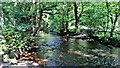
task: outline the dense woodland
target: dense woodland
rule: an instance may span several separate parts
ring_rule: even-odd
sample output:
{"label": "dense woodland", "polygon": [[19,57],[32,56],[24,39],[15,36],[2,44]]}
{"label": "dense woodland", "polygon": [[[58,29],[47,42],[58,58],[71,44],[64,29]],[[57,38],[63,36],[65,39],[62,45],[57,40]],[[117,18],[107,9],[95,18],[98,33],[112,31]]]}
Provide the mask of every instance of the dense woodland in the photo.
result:
{"label": "dense woodland", "polygon": [[0,47],[5,51],[11,50],[22,49],[20,48],[27,49],[29,46],[38,45],[34,42],[36,41],[36,37],[40,37],[42,31],[46,33],[50,33],[55,34],[62,36],[70,37],[75,36],[80,34],[84,31],[87,31],[88,37],[94,39],[94,41],[105,44],[110,44],[108,45],[120,47],[118,44],[120,44],[120,2],[34,2],[36,3],[30,2],[21,2],[23,3],[17,2],[2,2],[0,6],[1,10],[0,9],[1,14],[0,33]]}

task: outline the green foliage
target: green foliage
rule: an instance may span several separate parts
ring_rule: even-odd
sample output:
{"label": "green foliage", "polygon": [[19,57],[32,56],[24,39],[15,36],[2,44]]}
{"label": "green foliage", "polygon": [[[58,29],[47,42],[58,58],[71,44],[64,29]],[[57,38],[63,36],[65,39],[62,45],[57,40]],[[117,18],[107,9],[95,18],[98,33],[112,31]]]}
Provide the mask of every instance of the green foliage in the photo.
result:
{"label": "green foliage", "polygon": [[[77,3],[77,12],[78,10],[77,16],[78,14],[78,29],[73,28],[71,27],[75,26],[75,18],[74,7],[74,3],[65,2],[49,3],[50,2],[38,3],[40,2],[32,3],[27,2],[21,3],[17,3],[11,2],[9,3],[1,3],[2,5],[2,10],[4,22],[3,27],[1,27],[2,32],[1,36],[2,34],[4,36],[3,40],[7,41],[4,44],[0,43],[2,45],[9,46],[13,48],[16,47],[14,48],[25,47],[28,42],[33,39],[31,35],[33,30],[35,30],[37,31],[37,27],[41,27],[40,28],[40,30],[47,31],[51,31],[55,32],[60,33],[61,30],[63,30],[63,32],[67,32],[67,28],[70,32],[75,32],[80,33],[81,31],[81,27],[79,27],[81,25],[83,25],[90,28],[96,32],[90,34],[96,35],[102,37],[110,37],[111,29],[113,28],[111,17],[112,17],[114,21],[115,17],[115,14],[120,15],[119,4],[120,3],[114,2],[110,2],[108,3],[109,7],[109,12],[105,2],[83,2]],[[117,23],[116,25],[115,23],[115,31],[113,31],[113,36],[119,38],[119,33],[115,33],[120,31],[116,30],[119,28]],[[42,16],[42,22],[40,22],[40,16]],[[42,14],[42,15],[39,14],[43,13]],[[106,34],[105,32],[106,30]],[[39,25],[40,23],[40,26]],[[33,28],[34,26],[34,29]],[[29,38],[29,41],[28,40]]]}
{"label": "green foliage", "polygon": [[4,29],[3,34],[4,37],[6,42],[5,43],[4,42],[5,46],[9,47],[9,49],[11,49],[15,47],[22,46],[22,41],[20,37],[21,37],[21,33],[17,32],[14,31],[13,28],[8,28],[7,26],[7,29]]}

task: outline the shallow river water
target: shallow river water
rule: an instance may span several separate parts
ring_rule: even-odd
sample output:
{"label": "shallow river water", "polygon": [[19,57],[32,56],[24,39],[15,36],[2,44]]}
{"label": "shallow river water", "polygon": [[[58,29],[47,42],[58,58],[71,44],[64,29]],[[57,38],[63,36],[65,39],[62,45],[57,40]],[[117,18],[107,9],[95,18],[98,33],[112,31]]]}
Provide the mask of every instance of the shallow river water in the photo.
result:
{"label": "shallow river water", "polygon": [[119,55],[118,55],[120,51],[120,49],[118,48],[105,46],[105,45],[93,42],[88,42],[85,40],[69,38],[61,36],[54,35],[50,34],[43,33],[43,35],[41,32],[41,36],[39,38],[37,43],[40,45],[39,48],[39,57],[47,59],[45,65],[48,66],[100,66],[98,65],[105,67],[103,66],[114,67],[119,64],[118,61],[119,63],[118,59],[119,61]]}

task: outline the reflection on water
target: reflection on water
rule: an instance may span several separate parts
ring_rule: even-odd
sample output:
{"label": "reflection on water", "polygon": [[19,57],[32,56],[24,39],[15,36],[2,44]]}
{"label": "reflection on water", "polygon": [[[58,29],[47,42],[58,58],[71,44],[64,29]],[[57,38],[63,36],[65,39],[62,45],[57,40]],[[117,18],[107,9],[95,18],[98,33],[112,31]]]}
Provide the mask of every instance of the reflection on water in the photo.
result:
{"label": "reflection on water", "polygon": [[[40,57],[48,59],[48,61],[46,63],[47,66],[78,66],[83,65],[81,66],[88,65],[92,66],[97,65],[103,65],[114,66],[118,63],[116,63],[118,59],[118,50],[119,50],[120,52],[120,49],[119,48],[113,48],[115,47],[110,48],[106,46],[96,43],[92,42],[88,42],[84,40],[79,39],[75,39],[64,37],[48,34],[43,34],[39,39],[38,43],[39,43],[40,46],[41,44],[39,51],[39,55]],[[119,49],[117,50],[115,49]]]}

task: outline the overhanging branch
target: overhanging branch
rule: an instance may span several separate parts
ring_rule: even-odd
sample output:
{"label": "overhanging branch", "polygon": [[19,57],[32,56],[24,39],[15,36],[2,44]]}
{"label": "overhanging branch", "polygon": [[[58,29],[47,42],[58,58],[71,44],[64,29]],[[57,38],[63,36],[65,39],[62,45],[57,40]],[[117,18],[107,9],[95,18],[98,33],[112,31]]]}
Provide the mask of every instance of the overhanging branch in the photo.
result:
{"label": "overhanging branch", "polygon": [[47,7],[43,8],[43,10],[53,10],[50,8],[56,7],[58,5],[54,5]]}

